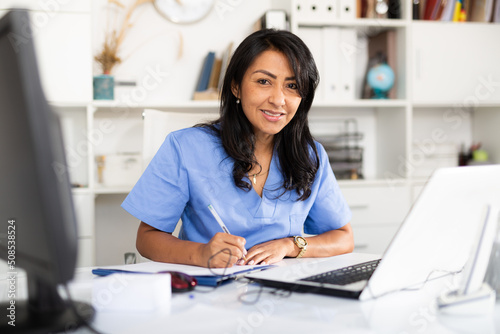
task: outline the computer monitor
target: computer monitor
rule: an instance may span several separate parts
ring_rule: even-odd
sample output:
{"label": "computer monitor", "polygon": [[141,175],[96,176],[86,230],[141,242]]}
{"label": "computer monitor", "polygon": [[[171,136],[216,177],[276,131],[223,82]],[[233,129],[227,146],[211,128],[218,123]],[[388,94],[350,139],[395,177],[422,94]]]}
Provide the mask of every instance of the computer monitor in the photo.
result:
{"label": "computer monitor", "polygon": [[[0,333],[54,332],[77,327],[85,322],[80,315],[89,318],[93,316],[92,306],[82,303],[75,305],[81,314],[77,315],[73,305],[59,295],[57,287],[73,279],[77,256],[77,228],[68,173],[61,173],[61,166],[66,166],[65,156],[59,119],[46,102],[39,78],[33,40],[27,10],[11,10],[0,19],[0,259],[7,261],[8,301],[3,300],[0,306]],[[28,301],[16,301],[16,277],[19,267],[26,271],[28,286]]]}

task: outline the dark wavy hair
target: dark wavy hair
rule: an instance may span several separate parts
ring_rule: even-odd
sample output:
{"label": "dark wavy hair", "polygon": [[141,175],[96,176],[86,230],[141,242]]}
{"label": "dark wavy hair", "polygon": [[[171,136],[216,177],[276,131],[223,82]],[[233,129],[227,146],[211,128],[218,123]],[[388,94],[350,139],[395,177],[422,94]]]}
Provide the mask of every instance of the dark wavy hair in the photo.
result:
{"label": "dark wavy hair", "polygon": [[242,189],[251,190],[251,185],[245,178],[254,165],[258,165],[254,155],[254,135],[252,126],[245,115],[232,92],[233,84],[240,88],[245,73],[256,58],[263,52],[269,50],[279,51],[286,56],[295,75],[299,93],[302,99],[294,117],[281,131],[274,136],[274,144],[278,157],[283,180],[283,192],[295,190],[299,196],[299,200],[306,200],[310,195],[312,185],[319,166],[319,159],[315,144],[308,125],[308,114],[314,98],[315,90],[319,81],[319,74],[311,52],[301,39],[288,31],[269,29],[264,29],[251,34],[239,45],[232,56],[226,71],[221,93],[220,115],[219,119],[201,126],[209,127],[219,135],[226,153],[234,159],[233,178],[236,185]]}

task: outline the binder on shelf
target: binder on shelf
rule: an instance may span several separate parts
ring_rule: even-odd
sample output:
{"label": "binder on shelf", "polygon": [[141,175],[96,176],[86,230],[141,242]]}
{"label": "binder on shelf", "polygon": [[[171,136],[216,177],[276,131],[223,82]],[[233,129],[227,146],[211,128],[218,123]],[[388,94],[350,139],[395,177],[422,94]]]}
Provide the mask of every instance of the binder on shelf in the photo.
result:
{"label": "binder on shelf", "polygon": [[356,63],[356,54],[357,50],[356,46],[357,40],[357,33],[355,29],[349,28],[340,28],[340,41],[339,45],[340,51],[340,59],[339,63],[340,67],[340,81],[339,100],[355,100],[355,85]]}
{"label": "binder on shelf", "polygon": [[304,42],[310,50],[314,58],[317,67],[320,74],[320,81],[315,93],[315,101],[325,101],[325,88],[324,88],[327,78],[324,64],[326,57],[324,50],[325,50],[325,39],[323,36],[324,32],[324,28],[318,27],[300,27],[297,32],[297,34]]}
{"label": "binder on shelf", "polygon": [[[295,12],[292,15],[296,16],[296,21],[300,24],[312,24],[316,25],[329,24],[339,19],[339,0],[318,0],[313,2],[309,0],[295,0],[292,10]],[[354,2],[357,0],[349,0]],[[354,14],[355,17],[355,11]]]}
{"label": "binder on shelf", "polygon": [[341,88],[341,70],[340,72],[342,54],[340,48],[341,38],[340,34],[341,28],[335,27],[326,27],[322,29],[323,48],[323,71],[321,72],[323,75],[321,81],[323,81],[322,87],[323,99],[326,102],[334,102],[342,99],[340,90]]}
{"label": "binder on shelf", "polygon": [[340,0],[339,2],[340,6],[339,11],[339,19],[344,20],[354,20],[356,17],[356,11],[357,13],[356,6],[356,0]]}

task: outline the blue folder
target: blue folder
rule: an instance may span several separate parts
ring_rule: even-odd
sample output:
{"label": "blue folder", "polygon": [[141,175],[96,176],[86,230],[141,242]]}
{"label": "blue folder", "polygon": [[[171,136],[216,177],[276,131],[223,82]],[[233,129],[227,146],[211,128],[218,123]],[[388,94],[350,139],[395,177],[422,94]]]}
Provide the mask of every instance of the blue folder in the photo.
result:
{"label": "blue folder", "polygon": [[[267,269],[273,267],[273,265],[267,265],[265,266],[261,266],[249,268],[236,272],[226,275],[193,275],[194,279],[195,277],[199,286],[210,286],[215,287],[229,281],[243,276],[248,273]],[[97,268],[92,270],[92,274],[99,276],[106,276],[115,273],[142,274],[162,274],[160,273],[156,273],[124,270],[120,269],[115,269]]]}

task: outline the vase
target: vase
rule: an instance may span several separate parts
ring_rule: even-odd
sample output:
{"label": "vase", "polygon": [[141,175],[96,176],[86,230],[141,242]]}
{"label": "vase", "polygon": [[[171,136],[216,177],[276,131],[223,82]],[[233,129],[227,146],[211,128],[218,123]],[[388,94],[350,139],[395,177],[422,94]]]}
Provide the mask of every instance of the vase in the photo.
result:
{"label": "vase", "polygon": [[93,81],[93,94],[94,100],[114,100],[114,76],[106,74],[102,74],[100,75],[94,76]]}

